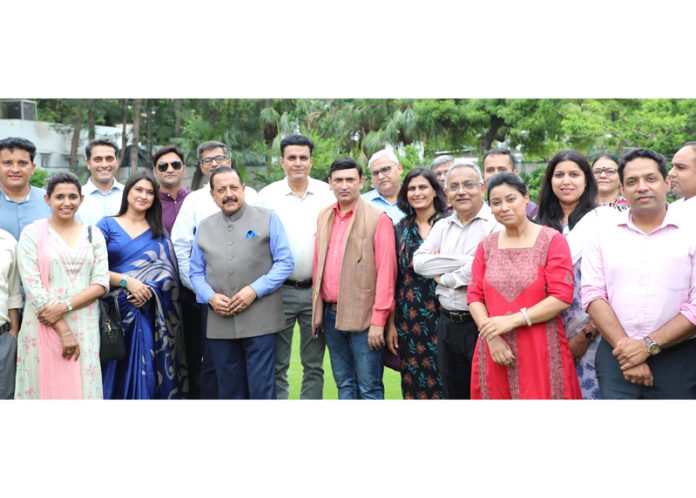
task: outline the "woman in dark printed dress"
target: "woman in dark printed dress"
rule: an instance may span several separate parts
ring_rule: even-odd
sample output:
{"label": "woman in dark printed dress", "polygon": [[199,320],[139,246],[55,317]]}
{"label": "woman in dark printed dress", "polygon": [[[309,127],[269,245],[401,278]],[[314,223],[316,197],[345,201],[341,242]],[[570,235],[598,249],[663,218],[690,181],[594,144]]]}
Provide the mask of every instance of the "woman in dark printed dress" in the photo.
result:
{"label": "woman in dark printed dress", "polygon": [[437,350],[437,325],[439,313],[439,303],[435,293],[436,282],[416,274],[413,269],[413,255],[425,239],[434,223],[448,214],[445,195],[434,174],[429,169],[415,168],[407,174],[398,195],[397,204],[406,215],[395,227],[398,274],[396,285],[396,310],[390,317],[387,329],[387,347],[393,354],[398,355],[401,361],[402,393],[404,399],[444,399],[443,388],[436,362]]}

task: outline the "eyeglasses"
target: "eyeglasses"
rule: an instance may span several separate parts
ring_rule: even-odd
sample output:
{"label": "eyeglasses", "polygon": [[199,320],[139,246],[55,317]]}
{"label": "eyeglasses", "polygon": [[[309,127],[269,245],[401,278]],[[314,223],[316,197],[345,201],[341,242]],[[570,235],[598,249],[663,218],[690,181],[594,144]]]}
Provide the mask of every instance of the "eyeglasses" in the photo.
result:
{"label": "eyeglasses", "polygon": [[217,156],[207,157],[203,159],[199,160],[201,161],[199,162],[207,165],[211,165],[214,161],[218,163],[221,163],[230,159],[223,155],[219,155]]}
{"label": "eyeglasses", "polygon": [[600,176],[604,173],[607,176],[611,176],[617,174],[618,170],[615,168],[608,167],[605,167],[601,168],[596,168],[592,169],[594,176]]}
{"label": "eyeglasses", "polygon": [[183,165],[181,161],[174,161],[170,162],[166,162],[158,163],[157,165],[157,169],[161,172],[165,172],[168,168],[171,164],[171,167],[175,170],[179,170],[181,169]]}
{"label": "eyeglasses", "polygon": [[115,161],[116,160],[115,156],[96,156],[92,158],[91,157],[91,161],[95,163],[99,164],[105,161],[105,162],[110,163]]}
{"label": "eyeglasses", "polygon": [[391,170],[394,165],[389,165],[381,168],[377,170],[372,170],[371,173],[372,177],[375,178],[379,177],[380,174],[387,176],[391,171]]}
{"label": "eyeglasses", "polygon": [[461,187],[469,191],[473,190],[482,184],[480,182],[466,181],[462,183],[452,183],[447,186],[448,191],[459,191]]}

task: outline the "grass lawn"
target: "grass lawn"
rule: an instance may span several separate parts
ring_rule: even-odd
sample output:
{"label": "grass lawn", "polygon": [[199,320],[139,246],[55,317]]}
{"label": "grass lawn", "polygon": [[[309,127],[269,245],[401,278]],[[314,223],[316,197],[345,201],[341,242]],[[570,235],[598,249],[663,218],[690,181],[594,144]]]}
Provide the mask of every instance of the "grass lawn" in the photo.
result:
{"label": "grass lawn", "polygon": [[[293,335],[293,342],[292,347],[291,360],[288,372],[288,377],[290,388],[289,399],[299,399],[302,377],[302,367],[299,356],[299,327],[296,325]],[[400,383],[400,374],[392,369],[386,368],[384,370],[383,380],[385,391],[385,399],[402,399]],[[337,399],[337,389],[331,369],[328,347],[325,352],[324,363],[324,386],[323,395],[324,399]]]}

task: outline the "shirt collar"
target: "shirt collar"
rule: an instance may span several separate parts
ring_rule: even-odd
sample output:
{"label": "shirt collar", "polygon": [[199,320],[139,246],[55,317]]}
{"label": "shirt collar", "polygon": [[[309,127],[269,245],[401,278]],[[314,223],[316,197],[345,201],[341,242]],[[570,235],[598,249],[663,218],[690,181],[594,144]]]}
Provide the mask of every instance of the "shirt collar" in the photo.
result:
{"label": "shirt collar", "polygon": [[[481,219],[485,221],[490,221],[494,219],[492,212],[488,204],[485,201],[482,206],[478,212],[468,223],[470,223],[477,219]],[[464,225],[459,218],[457,212],[453,209],[451,215],[447,218],[451,223],[455,223],[461,227],[464,227]]]}
{"label": "shirt collar", "polygon": [[[83,186],[82,190],[83,195],[89,195],[97,191],[102,193],[100,189],[93,183],[90,177],[87,181],[87,183]],[[114,179],[111,190],[108,192],[110,193],[114,191],[123,191],[125,185],[121,184],[114,176]],[[106,193],[102,195],[107,195]]]}
{"label": "shirt collar", "polygon": [[34,187],[30,185],[29,191],[26,197],[23,199],[19,201],[14,201],[6,194],[2,188],[0,188],[0,191],[7,201],[10,202],[22,203],[27,201],[31,198]]}
{"label": "shirt collar", "polygon": [[[289,184],[289,179],[288,181],[287,175],[281,183],[281,193],[284,195],[293,195],[298,196],[292,190]],[[302,198],[309,194],[313,195],[316,193],[315,188],[316,184],[314,180],[310,177],[308,177],[308,184],[306,189],[305,194]]]}
{"label": "shirt collar", "polygon": [[[649,235],[668,226],[673,226],[677,228],[681,228],[681,220],[674,208],[670,209],[670,205],[667,203],[667,210],[661,224],[647,235]],[[646,234],[635,225],[632,219],[632,209],[630,209],[620,213],[617,222],[617,226],[625,226],[642,234]]]}

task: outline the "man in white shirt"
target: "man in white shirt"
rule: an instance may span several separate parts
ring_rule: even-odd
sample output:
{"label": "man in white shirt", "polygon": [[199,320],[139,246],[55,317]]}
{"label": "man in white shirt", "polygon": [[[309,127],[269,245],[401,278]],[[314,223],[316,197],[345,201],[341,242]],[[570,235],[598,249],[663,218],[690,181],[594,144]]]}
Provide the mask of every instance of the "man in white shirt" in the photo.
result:
{"label": "man in white shirt", "polygon": [[78,211],[79,218],[87,225],[94,225],[103,217],[116,215],[120,209],[124,185],[118,182],[115,177],[119,167],[117,146],[109,140],[97,139],[89,142],[85,148],[86,166],[90,173],[90,177],[87,182],[82,188],[84,199]]}
{"label": "man in white shirt", "polygon": [[12,235],[4,230],[0,230],[0,400],[12,398],[14,391],[16,363],[17,338],[19,327],[19,311],[22,306],[22,297],[20,291],[20,281],[16,258],[16,247],[17,243]]}
{"label": "man in white shirt", "polygon": [[676,208],[688,218],[696,218],[696,141],[692,142],[687,142],[674,156],[671,162],[672,167],[669,172],[669,178],[672,191],[683,198],[674,202],[672,206]]}
{"label": "man in white shirt", "polygon": [[[199,145],[197,152],[197,160],[201,173],[209,181],[197,190],[188,194],[183,203],[172,228],[171,237],[178,263],[180,278],[184,286],[195,292],[192,286],[189,273],[190,257],[195,233],[198,226],[204,219],[220,211],[218,207],[210,194],[209,178],[214,170],[222,166],[232,166],[230,150],[224,143],[217,141],[208,141]],[[200,395],[202,399],[217,399],[217,385],[205,335],[207,308],[201,306],[201,326],[199,332],[204,343],[203,348],[203,355],[200,376]],[[257,192],[249,186],[245,186],[245,202],[252,205],[256,204]]]}
{"label": "man in white shirt", "polygon": [[400,209],[397,204],[397,198],[401,185],[401,177],[403,168],[394,152],[387,149],[383,149],[373,154],[368,161],[368,168],[371,174],[371,180],[375,188],[362,195],[363,199],[387,214],[394,224],[401,220],[405,215]]}
{"label": "man in white shirt", "polygon": [[471,281],[471,269],[476,249],[480,241],[489,234],[502,229],[502,225],[496,221],[489,206],[484,201],[484,184],[482,174],[476,165],[465,163],[455,163],[448,171],[446,177],[446,190],[448,201],[453,209],[452,215],[436,223],[421,246],[414,254],[414,270],[425,277],[435,279],[437,283],[436,291],[441,307],[438,329],[438,340],[437,363],[441,372],[446,399],[470,399],[471,364],[478,335],[477,327],[468,310],[467,299],[467,288]]}
{"label": "man in white shirt", "polygon": [[300,399],[322,399],[323,387],[323,363],[325,348],[325,340],[322,334],[313,337],[312,324],[312,267],[318,214],[321,209],[337,201],[327,183],[311,178],[313,142],[308,138],[300,135],[290,135],[281,141],[281,155],[280,164],[286,175],[284,179],[268,185],[259,192],[257,205],[274,210],[284,226],[295,262],[294,271],[282,286],[283,304],[286,322],[285,329],[278,333],[276,339],[276,399],[287,399],[289,395],[288,370],[290,361],[293,331],[296,321],[300,328],[300,357],[303,368],[303,374]]}

